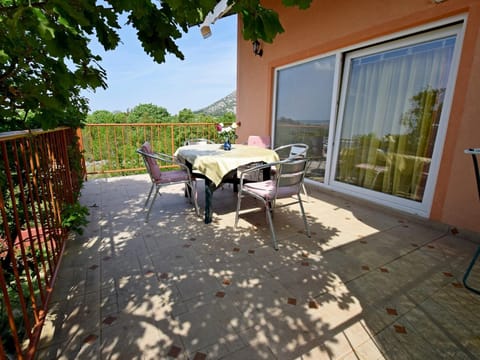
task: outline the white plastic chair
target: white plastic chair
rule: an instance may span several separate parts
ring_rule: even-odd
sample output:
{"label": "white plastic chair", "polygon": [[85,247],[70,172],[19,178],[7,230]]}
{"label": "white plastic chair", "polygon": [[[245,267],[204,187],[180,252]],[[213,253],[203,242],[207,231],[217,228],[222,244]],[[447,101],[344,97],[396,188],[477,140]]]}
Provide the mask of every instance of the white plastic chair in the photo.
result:
{"label": "white plastic chair", "polygon": [[[146,221],[148,223],[151,210],[158,194],[160,194],[160,189],[165,186],[184,183],[188,190],[188,195],[191,202],[193,197],[193,203],[195,208],[196,214],[199,215],[199,210],[197,200],[197,196],[195,183],[187,166],[179,162],[172,156],[165,154],[153,152],[149,143],[145,142],[140,149],[137,149],[136,152],[141,155],[152,183],[144,208],[148,205],[153,191],[155,188],[155,193],[150,203],[146,217]],[[160,162],[166,164],[178,166],[181,169],[177,170],[161,171],[157,163]]]}
{"label": "white plastic chair", "polygon": [[[239,218],[242,198],[246,196],[251,196],[261,201],[265,208],[267,220],[268,221],[275,250],[278,250],[278,247],[272,219],[273,210],[282,207],[299,204],[304,223],[307,236],[311,237],[310,230],[307,221],[300,192],[302,187],[307,165],[307,158],[290,158],[282,161],[257,166],[243,171],[240,175],[240,190],[239,188],[234,228],[237,227]],[[245,182],[245,178],[252,172],[257,172],[273,166],[277,168],[276,178],[270,180],[259,182]],[[278,205],[276,200],[290,197],[292,201]]]}

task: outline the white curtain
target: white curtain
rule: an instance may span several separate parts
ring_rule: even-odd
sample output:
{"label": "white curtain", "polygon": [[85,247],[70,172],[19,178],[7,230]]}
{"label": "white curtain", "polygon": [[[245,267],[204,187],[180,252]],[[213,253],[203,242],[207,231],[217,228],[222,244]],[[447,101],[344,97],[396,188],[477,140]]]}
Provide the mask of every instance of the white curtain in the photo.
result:
{"label": "white curtain", "polygon": [[341,140],[336,175],[336,180],[417,201],[422,200],[432,154],[435,137],[443,101],[443,96],[447,83],[456,38],[452,36],[414,45],[352,58],[346,66],[350,66],[341,132]]}

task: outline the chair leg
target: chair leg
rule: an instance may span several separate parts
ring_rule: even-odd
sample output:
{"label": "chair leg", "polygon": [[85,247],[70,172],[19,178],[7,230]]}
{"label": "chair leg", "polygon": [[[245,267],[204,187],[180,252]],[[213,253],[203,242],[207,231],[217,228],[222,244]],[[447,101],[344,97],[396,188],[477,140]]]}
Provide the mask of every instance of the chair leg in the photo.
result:
{"label": "chair leg", "polygon": [[157,196],[159,192],[159,188],[155,190],[155,193],[151,202],[146,216],[146,221],[144,222],[148,222],[149,220],[149,216],[154,203]]}
{"label": "chair leg", "polygon": [[241,206],[242,192],[241,189],[238,193],[237,198],[237,205],[235,219],[234,228],[236,228],[238,224],[240,208]]}
{"label": "chair leg", "polygon": [[144,209],[147,206],[151,196],[153,190],[155,186],[156,185],[152,183],[152,186],[151,187],[145,203],[144,205]]}
{"label": "chair leg", "polygon": [[195,209],[196,215],[200,217],[200,213],[198,203],[198,198],[197,193],[196,182],[192,182],[191,184],[186,184],[186,186],[189,190],[190,197],[190,201],[192,201],[192,196]]}
{"label": "chair leg", "polygon": [[272,214],[272,210],[270,206],[270,202],[266,201],[265,204],[265,208],[266,212],[267,220],[269,224],[270,229],[273,242],[275,251],[276,250],[278,250],[278,246],[274,229],[273,225]]}
{"label": "chair leg", "polygon": [[467,284],[468,277],[470,276],[470,273],[480,255],[480,246],[479,246],[468,267],[467,270],[464,275],[463,279],[463,283],[466,288],[471,291],[479,295],[480,295],[480,289],[476,289],[472,287]]}
{"label": "chair leg", "polygon": [[299,203],[303,219],[306,232],[308,237],[311,237],[311,235],[309,227],[307,221],[306,216],[303,205],[302,201],[299,193]]}
{"label": "chair leg", "polygon": [[308,201],[308,194],[304,183],[302,183],[302,190],[305,196],[306,196],[306,200]]}

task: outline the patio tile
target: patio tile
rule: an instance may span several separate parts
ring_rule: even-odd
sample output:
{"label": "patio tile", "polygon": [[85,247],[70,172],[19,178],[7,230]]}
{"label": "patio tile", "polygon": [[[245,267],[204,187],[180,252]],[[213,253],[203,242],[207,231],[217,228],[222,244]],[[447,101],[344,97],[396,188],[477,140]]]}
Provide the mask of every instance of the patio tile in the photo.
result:
{"label": "patio tile", "polygon": [[255,360],[259,359],[260,360],[273,360],[278,359],[270,350],[267,346],[258,346],[256,343],[255,346],[246,346],[239,350],[231,353],[227,356],[229,360],[243,360],[248,359]]}
{"label": "patio tile", "polygon": [[[381,349],[376,341],[371,338],[355,347],[354,357],[351,359],[363,359],[367,360],[370,359],[381,360],[386,359]],[[348,356],[341,359],[344,360],[348,360]]]}
{"label": "patio tile", "polygon": [[101,342],[102,354],[102,358],[117,359],[135,359],[140,357],[143,359],[155,359],[166,358],[172,346],[178,346],[180,350],[175,359],[187,359],[186,355],[181,347],[182,343],[180,337],[176,336],[171,325],[165,320],[163,325],[148,317],[139,315],[129,314],[124,314],[113,326],[107,327],[102,330],[102,338]]}
{"label": "patio tile", "polygon": [[[225,301],[212,303],[204,305],[186,313],[184,313],[175,318],[177,324],[174,330],[176,334],[182,337],[182,340],[188,353],[192,354],[198,351],[206,351],[211,352],[213,347],[217,344],[222,347],[227,346],[234,350],[243,345],[235,331],[236,326],[241,318],[241,314],[225,298]],[[211,350],[204,350],[207,348]]]}
{"label": "patio tile", "polygon": [[[144,201],[150,185],[144,174],[135,176],[88,181],[81,200],[91,209],[89,224],[84,234],[67,243],[39,346],[38,359],[131,358],[154,359],[368,359],[425,359],[446,357],[454,359],[480,358],[480,334],[478,330],[480,298],[462,286],[462,277],[478,244],[474,234],[464,237],[461,231],[452,232],[445,226],[312,188],[305,206],[312,234],[310,239],[303,232],[303,223],[297,208],[284,208],[275,213],[274,224],[278,236],[279,250],[275,252],[263,211],[242,215],[239,228],[233,229],[236,196],[228,186],[214,193],[214,221],[206,226],[183,196],[183,186],[173,186],[154,205],[149,223],[145,223]],[[480,268],[475,267],[470,280],[480,285]],[[251,198],[245,208],[258,205]]]}
{"label": "patio tile", "polygon": [[206,269],[197,269],[192,268],[184,270],[184,272],[176,275],[173,280],[178,289],[183,300],[187,300],[196,296],[211,293],[216,293],[221,288],[216,278]]}
{"label": "patio tile", "polygon": [[[298,261],[297,263],[272,272],[273,278],[286,288],[292,295],[300,299],[304,302],[311,298],[314,298],[332,289],[338,282],[336,278],[326,273],[323,268],[313,263],[304,261]],[[301,264],[309,264],[309,266],[304,266]]]}
{"label": "patio tile", "polygon": [[271,351],[276,358],[293,359],[300,355],[310,348],[310,343],[318,337],[314,332],[309,330],[303,323],[296,321],[294,317],[287,316],[283,320],[281,313],[271,318],[268,323],[257,325],[245,331],[240,334],[242,340],[250,346],[256,349],[258,354],[269,354]]}

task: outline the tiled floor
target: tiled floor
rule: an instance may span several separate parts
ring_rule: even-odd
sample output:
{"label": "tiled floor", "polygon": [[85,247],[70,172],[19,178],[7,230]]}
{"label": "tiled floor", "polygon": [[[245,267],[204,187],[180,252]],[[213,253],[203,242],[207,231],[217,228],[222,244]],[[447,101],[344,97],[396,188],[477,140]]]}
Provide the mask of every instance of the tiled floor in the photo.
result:
{"label": "tiled floor", "polygon": [[[238,229],[233,229],[236,196],[228,186],[214,193],[214,223],[207,225],[194,214],[193,207],[184,199],[182,187],[173,187],[157,199],[148,225],[142,207],[150,185],[145,175],[88,181],[81,200],[90,210],[90,223],[84,234],[69,241],[61,266],[48,317],[39,346],[38,359],[371,359],[480,359],[480,296],[463,288],[461,280],[480,238],[401,214],[311,189],[306,207],[313,238],[306,237],[296,205],[276,211],[274,218],[280,249],[274,251],[263,211],[242,215]],[[473,269],[470,284],[480,288],[480,266]]]}

